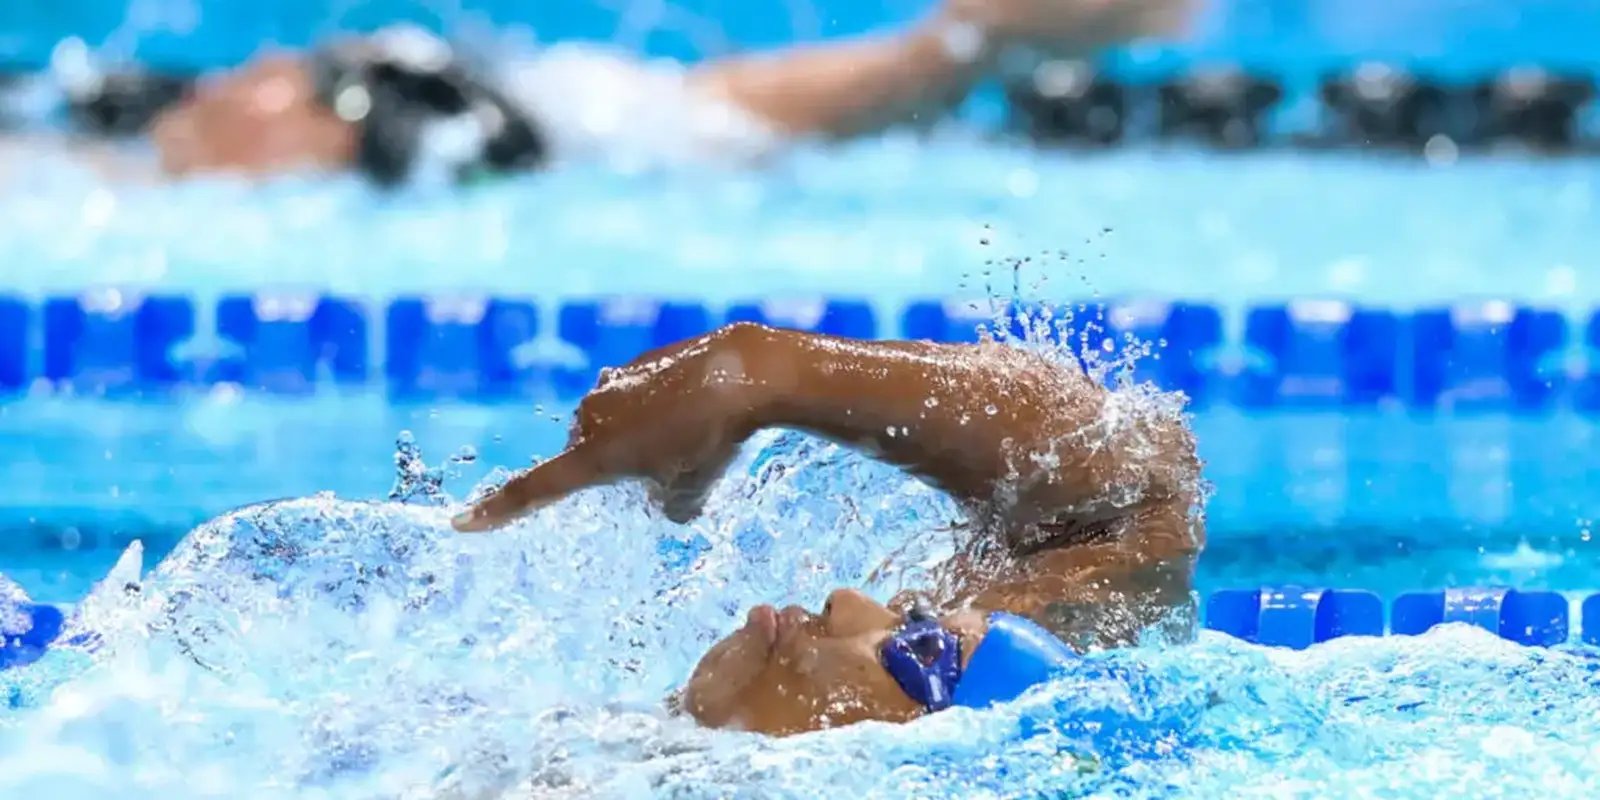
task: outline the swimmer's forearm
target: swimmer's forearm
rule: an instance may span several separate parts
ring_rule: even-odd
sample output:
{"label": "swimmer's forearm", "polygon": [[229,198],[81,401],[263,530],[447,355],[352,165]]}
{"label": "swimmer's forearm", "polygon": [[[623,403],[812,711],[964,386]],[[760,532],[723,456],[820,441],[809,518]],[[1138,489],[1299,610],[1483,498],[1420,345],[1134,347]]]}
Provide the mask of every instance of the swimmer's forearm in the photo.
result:
{"label": "swimmer's forearm", "polygon": [[724,97],[792,135],[850,136],[916,118],[920,111],[942,107],[956,101],[990,65],[990,48],[974,30],[936,18],[902,34],[799,49],[779,53],[714,62],[700,69],[690,77],[699,87]]}
{"label": "swimmer's forearm", "polygon": [[[993,359],[977,358],[973,348],[924,342],[852,340],[791,331],[751,328],[732,336],[751,368],[758,396],[748,428],[781,427],[796,429],[846,444],[923,476],[956,495],[976,500],[987,499],[1014,448],[1032,446],[1038,433],[1038,411],[1025,392],[1010,392],[1014,385],[1031,381],[1029,376],[993,368]],[[1077,405],[1072,398],[1060,398],[1063,410]]]}

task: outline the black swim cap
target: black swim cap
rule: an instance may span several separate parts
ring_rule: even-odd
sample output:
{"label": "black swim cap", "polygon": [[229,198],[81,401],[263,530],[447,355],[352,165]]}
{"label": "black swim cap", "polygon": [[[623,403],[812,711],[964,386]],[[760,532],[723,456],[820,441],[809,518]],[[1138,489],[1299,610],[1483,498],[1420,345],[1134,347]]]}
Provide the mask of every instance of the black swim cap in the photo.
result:
{"label": "black swim cap", "polygon": [[404,184],[425,162],[438,162],[461,180],[483,172],[507,172],[537,168],[548,158],[545,138],[531,117],[459,60],[445,42],[417,29],[390,29],[354,44],[317,51],[311,63],[319,97],[330,109],[359,128],[357,167],[381,186]]}

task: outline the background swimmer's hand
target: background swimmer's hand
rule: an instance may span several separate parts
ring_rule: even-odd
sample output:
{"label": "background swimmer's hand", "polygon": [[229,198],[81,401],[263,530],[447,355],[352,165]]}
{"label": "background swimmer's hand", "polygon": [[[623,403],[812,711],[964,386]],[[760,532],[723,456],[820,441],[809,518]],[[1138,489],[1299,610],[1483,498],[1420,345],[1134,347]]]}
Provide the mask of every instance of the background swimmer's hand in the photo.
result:
{"label": "background swimmer's hand", "polygon": [[1182,33],[1190,21],[1198,0],[949,0],[944,11],[949,17],[981,26],[1002,45],[1026,46],[1052,55],[1075,56],[1087,55],[1101,48],[1144,37],[1170,37]]}
{"label": "background swimmer's hand", "polygon": [[567,449],[555,457],[531,468],[452,521],[458,531],[473,532],[497,528],[580,489],[637,477],[648,481],[654,499],[672,521],[685,522],[699,515],[706,493],[735,455],[739,444],[754,431],[766,391],[745,369],[745,357],[769,331],[751,326],[736,326],[644,355],[626,367],[603,371],[597,386],[579,405]]}

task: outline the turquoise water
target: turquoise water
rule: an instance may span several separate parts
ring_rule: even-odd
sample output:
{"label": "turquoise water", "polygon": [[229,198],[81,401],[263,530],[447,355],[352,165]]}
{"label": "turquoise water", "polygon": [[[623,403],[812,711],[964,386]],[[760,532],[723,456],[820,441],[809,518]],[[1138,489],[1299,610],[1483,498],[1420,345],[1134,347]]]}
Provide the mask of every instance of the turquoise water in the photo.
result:
{"label": "turquoise water", "polygon": [[[95,655],[65,651],[0,680],[27,709],[0,715],[0,795],[61,797],[992,796],[1593,796],[1599,783],[1593,652],[1522,650],[1468,630],[1446,630],[1415,640],[1337,642],[1295,655],[1214,638],[1105,657],[1136,680],[1085,679],[993,713],[947,715],[902,728],[869,726],[780,741],[700,730],[661,714],[657,701],[752,602],[818,602],[836,584],[891,592],[866,576],[898,543],[949,519],[949,502],[897,473],[809,441],[782,438],[751,449],[694,527],[673,526],[649,511],[635,487],[582,494],[500,537],[454,537],[441,507],[367,504],[393,483],[395,434],[414,429],[431,464],[469,444],[479,457],[445,485],[460,498],[490,470],[552,451],[564,430],[562,406],[391,405],[374,395],[272,401],[221,391],[168,404],[29,396],[0,404],[0,568],[45,598],[76,602],[132,538],[169,557],[129,596],[124,575],[81,607],[107,646]],[[9,288],[34,296],[104,284],[208,294],[288,286],[383,298],[412,291],[530,292],[551,308],[564,297],[618,292],[712,300],[849,291],[892,307],[908,298],[1021,291],[1035,297],[1154,295],[1221,302],[1236,327],[1245,303],[1317,295],[1401,308],[1472,296],[1551,304],[1577,317],[1600,304],[1594,161],[1422,161],[1261,154],[1236,158],[1133,151],[1088,157],[948,138],[926,145],[895,137],[835,151],[803,153],[757,174],[625,175],[574,169],[455,196],[376,197],[353,182],[110,187],[42,161],[0,203]],[[1574,592],[1600,588],[1589,525],[1596,517],[1595,420],[1562,412],[1540,417],[1269,414],[1216,409],[1195,416],[1214,495],[1207,587],[1296,579],[1392,591],[1497,580]],[[702,555],[680,564],[663,542],[685,542]],[[1108,730],[1086,731],[1077,721],[1110,718]],[[1136,742],[1118,736],[1137,717]]]}

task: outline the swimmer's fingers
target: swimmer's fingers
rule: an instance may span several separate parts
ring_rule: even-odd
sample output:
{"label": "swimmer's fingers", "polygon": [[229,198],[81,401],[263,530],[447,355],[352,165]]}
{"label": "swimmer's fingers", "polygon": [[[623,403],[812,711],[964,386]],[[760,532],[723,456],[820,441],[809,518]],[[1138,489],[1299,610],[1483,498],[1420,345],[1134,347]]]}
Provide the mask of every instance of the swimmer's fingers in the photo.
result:
{"label": "swimmer's fingers", "polygon": [[607,480],[595,470],[593,459],[583,449],[570,449],[525,471],[463,513],[452,519],[452,526],[459,532],[481,532],[501,527],[538,508],[558,500],[571,493]]}

